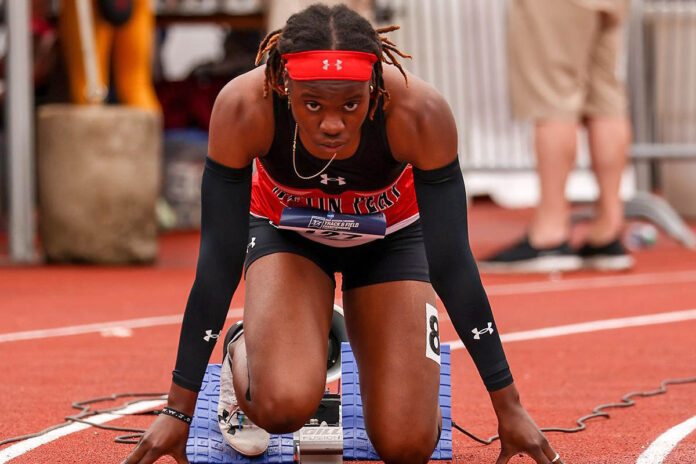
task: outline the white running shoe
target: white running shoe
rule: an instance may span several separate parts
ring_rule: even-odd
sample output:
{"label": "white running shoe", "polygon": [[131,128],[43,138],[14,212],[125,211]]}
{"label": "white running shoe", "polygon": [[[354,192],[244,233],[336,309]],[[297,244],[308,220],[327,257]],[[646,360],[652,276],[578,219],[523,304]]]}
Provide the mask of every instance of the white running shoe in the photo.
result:
{"label": "white running shoe", "polygon": [[231,357],[229,353],[229,344],[239,338],[243,332],[241,321],[231,327],[228,333],[229,342],[225,343],[225,350],[226,354],[223,359],[220,376],[220,394],[218,404],[218,424],[223,437],[228,444],[239,453],[251,457],[263,454],[269,446],[270,434],[263,429],[253,424],[239,407],[234,389],[231,365]]}

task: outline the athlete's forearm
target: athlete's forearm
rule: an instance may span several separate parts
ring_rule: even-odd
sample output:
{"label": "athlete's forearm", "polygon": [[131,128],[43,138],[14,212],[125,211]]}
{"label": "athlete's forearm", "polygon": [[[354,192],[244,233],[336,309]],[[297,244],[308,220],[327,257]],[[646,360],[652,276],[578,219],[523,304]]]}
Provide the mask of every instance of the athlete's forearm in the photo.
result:
{"label": "athlete's forearm", "polygon": [[193,417],[198,394],[199,393],[180,386],[173,382],[172,381],[168,396],[167,406],[175,410]]}
{"label": "athlete's forearm", "polygon": [[514,383],[512,383],[505,387],[494,391],[490,391],[489,394],[491,402],[498,417],[504,416],[508,411],[521,406],[519,393]]}
{"label": "athlete's forearm", "polygon": [[429,266],[431,283],[446,307],[452,323],[473,359],[488,391],[495,391],[512,384],[512,378],[489,303],[480,279],[477,267],[469,245],[468,234],[466,195],[458,159],[447,166],[433,170],[425,171],[414,168],[414,179]]}
{"label": "athlete's forearm", "polygon": [[248,236],[248,221],[251,185],[251,165],[243,169],[229,168],[207,158],[201,188],[202,211],[201,216],[201,239],[195,280],[189,296],[183,320],[175,369],[173,373],[173,382],[179,386],[194,391],[198,391],[209,359],[225,320],[233,294],[241,278]]}

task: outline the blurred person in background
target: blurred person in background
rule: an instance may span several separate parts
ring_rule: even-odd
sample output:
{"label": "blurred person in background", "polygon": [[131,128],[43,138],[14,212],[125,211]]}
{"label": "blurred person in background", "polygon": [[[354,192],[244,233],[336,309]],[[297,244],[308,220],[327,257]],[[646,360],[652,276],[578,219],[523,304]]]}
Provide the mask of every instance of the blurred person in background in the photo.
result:
{"label": "blurred person in background", "polygon": [[[585,268],[601,270],[624,270],[632,267],[634,261],[620,242],[623,225],[623,203],[618,193],[631,138],[631,130],[624,84],[617,75],[617,63],[623,39],[623,25],[628,9],[628,0],[511,0],[508,18],[508,58],[510,89],[514,116],[519,119],[532,120],[535,124],[534,134],[540,197],[535,213],[523,239],[480,263],[481,270],[509,272],[544,272],[569,271]],[[587,129],[592,166],[600,190],[595,213],[581,247],[577,250],[570,247],[570,207],[565,195],[566,181],[575,164],[578,128],[582,125]]]}
{"label": "blurred person in background", "polygon": [[[160,107],[153,85],[151,70],[151,59],[153,46],[155,21],[151,0],[91,0],[97,65],[98,87],[105,90],[109,87],[109,77],[113,74],[115,93],[119,103],[142,108],[148,110],[159,111]],[[59,21],[59,32],[69,77],[72,101],[76,103],[85,103],[89,100],[86,91],[86,75],[79,26],[77,0],[63,0]],[[113,71],[109,68],[113,62]]]}

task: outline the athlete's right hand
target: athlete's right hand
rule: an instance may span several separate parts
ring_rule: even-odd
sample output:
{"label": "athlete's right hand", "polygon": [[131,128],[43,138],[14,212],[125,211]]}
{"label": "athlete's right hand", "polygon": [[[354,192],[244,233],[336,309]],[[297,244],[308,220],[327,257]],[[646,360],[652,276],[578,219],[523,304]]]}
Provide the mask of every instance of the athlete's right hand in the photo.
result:
{"label": "athlete's right hand", "polygon": [[170,455],[176,460],[177,464],[189,464],[186,454],[186,444],[189,432],[189,425],[182,421],[173,417],[162,414],[160,414],[145,433],[134,450],[121,464],[152,464],[160,457],[166,455]]}

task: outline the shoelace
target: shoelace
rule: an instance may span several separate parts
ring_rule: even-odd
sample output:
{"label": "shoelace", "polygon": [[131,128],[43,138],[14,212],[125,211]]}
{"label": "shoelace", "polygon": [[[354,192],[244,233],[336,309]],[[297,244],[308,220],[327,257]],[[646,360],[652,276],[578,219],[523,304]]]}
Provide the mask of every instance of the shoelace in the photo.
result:
{"label": "shoelace", "polygon": [[[226,411],[223,412],[222,421],[225,425],[229,427],[229,432],[234,434],[237,429],[241,430],[243,427],[243,422],[245,418],[245,414],[236,406],[234,410],[229,413]],[[233,424],[235,414],[237,417],[237,424]]]}

